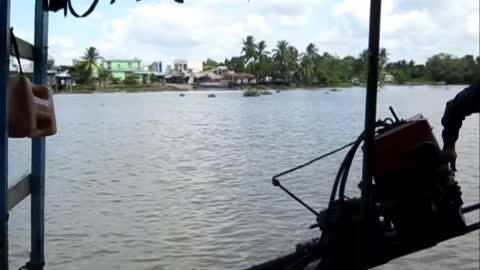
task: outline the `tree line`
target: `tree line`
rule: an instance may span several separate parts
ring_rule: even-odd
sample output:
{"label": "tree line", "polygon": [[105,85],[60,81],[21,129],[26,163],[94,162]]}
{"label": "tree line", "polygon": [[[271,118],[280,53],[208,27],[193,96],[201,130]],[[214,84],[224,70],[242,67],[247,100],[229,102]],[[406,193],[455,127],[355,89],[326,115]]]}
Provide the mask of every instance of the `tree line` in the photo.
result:
{"label": "tree line", "polygon": [[[240,56],[234,56],[221,62],[208,59],[203,63],[204,70],[223,65],[236,72],[246,72],[254,74],[260,83],[265,82],[270,78],[290,85],[303,86],[319,86],[348,85],[353,83],[363,84],[366,80],[368,55],[368,50],[363,50],[357,57],[351,56],[339,57],[326,52],[321,54],[315,44],[311,43],[301,52],[285,40],[278,41],[275,47],[269,51],[264,40],[257,42],[253,36],[247,36],[244,40]],[[380,79],[383,80],[387,74],[393,75],[396,84],[414,83],[443,82],[449,84],[468,84],[475,78],[480,78],[480,56],[466,55],[460,58],[444,53],[440,53],[428,58],[425,64],[418,64],[412,60],[408,61],[404,60],[393,62],[389,62],[387,49],[381,48],[379,55],[379,65]]]}

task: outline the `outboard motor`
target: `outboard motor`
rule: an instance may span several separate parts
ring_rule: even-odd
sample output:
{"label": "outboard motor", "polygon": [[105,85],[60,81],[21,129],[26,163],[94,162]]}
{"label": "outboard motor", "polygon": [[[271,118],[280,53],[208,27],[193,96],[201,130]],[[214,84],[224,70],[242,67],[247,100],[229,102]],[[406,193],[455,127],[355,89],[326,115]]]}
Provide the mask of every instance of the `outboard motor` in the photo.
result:
{"label": "outboard motor", "polygon": [[374,200],[381,206],[380,215],[384,217],[387,226],[394,228],[401,240],[406,241],[413,245],[427,245],[438,241],[443,237],[463,231],[466,227],[461,210],[462,203],[460,187],[454,180],[454,176],[447,163],[442,160],[441,151],[427,120],[419,115],[405,121],[400,121],[390,127],[383,130],[375,137],[374,150],[373,174],[375,183]]}
{"label": "outboard motor", "polygon": [[[427,120],[420,115],[404,120],[399,120],[394,111],[390,108],[395,120],[389,118],[377,122],[373,149],[374,153],[372,170],[374,183],[368,187],[360,183],[359,187],[363,189],[368,188],[368,198],[348,198],[344,193],[350,167],[356,151],[364,140],[363,132],[354,142],[272,177],[273,184],[279,187],[315,215],[317,222],[310,228],[320,228],[321,236],[303,244],[297,245],[296,252],[253,267],[249,269],[285,269],[330,270],[368,269],[385,263],[393,259],[433,246],[442,241],[479,229],[480,223],[466,226],[463,214],[478,209],[480,205],[476,204],[462,209],[461,191],[447,162],[443,160],[441,151]],[[311,207],[292,193],[280,183],[279,177],[300,169],[350,146],[351,147],[341,165],[334,182],[328,207],[318,213]]]}

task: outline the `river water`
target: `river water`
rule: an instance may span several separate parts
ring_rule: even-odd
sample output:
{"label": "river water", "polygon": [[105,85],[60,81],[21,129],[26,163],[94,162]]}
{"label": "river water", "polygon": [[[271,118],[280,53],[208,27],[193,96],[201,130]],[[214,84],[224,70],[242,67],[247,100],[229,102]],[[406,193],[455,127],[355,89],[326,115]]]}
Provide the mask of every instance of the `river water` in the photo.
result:
{"label": "river water", "polygon": [[[207,98],[207,92],[187,92],[184,98],[173,92],[132,94],[128,93],[78,95],[55,95],[59,134],[47,139],[46,222],[46,269],[241,269],[292,251],[296,243],[317,236],[317,231],[308,229],[315,217],[270,183],[273,175],[350,141],[360,133],[363,127],[365,91],[358,87],[337,92],[294,90],[257,98],[244,98],[238,91],[214,91],[216,98]],[[378,117],[389,117],[388,106],[393,106],[400,117],[406,118],[421,112],[430,121],[436,135],[440,139],[440,121],[445,102],[463,88],[458,86],[420,87],[385,87],[379,91]],[[434,248],[390,262],[377,269],[479,269],[479,233],[473,233],[444,243]],[[292,191],[317,209],[326,206],[333,178],[344,152],[284,178],[284,182]],[[477,114],[465,120],[458,144],[457,179],[461,184],[466,204],[479,201],[479,119]],[[28,198],[10,213],[10,249],[12,270],[27,262],[29,249],[29,202]],[[10,139],[10,183],[28,170],[30,150],[29,140]],[[350,175],[349,195],[359,194],[355,187],[359,180],[361,159],[358,154]],[[478,213],[468,216],[470,221],[479,219]]]}

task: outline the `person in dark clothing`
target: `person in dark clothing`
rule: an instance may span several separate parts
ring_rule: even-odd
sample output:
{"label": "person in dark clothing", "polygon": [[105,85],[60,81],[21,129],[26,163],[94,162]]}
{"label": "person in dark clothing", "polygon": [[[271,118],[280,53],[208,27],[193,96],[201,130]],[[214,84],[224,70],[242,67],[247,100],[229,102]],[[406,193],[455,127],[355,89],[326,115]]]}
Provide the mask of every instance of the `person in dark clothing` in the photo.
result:
{"label": "person in dark clothing", "polygon": [[476,80],[469,86],[456,95],[455,98],[447,102],[445,111],[441,121],[443,127],[442,136],[444,144],[443,148],[443,152],[446,159],[450,164],[452,169],[456,171],[455,163],[457,155],[456,156],[455,144],[458,138],[460,129],[465,118],[473,113],[480,113],[480,80]]}

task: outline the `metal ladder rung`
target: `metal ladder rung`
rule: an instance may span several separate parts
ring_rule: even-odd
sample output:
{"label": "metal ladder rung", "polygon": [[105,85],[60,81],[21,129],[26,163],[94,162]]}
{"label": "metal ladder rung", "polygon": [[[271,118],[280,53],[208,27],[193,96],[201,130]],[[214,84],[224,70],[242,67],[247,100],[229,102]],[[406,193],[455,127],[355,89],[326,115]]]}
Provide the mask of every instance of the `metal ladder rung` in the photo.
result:
{"label": "metal ladder rung", "polygon": [[12,209],[23,200],[30,195],[30,184],[31,176],[32,175],[29,174],[22,176],[19,181],[17,181],[15,185],[8,189],[8,212]]}

